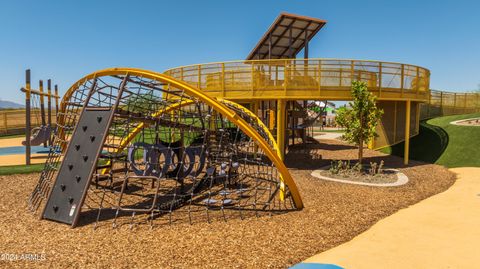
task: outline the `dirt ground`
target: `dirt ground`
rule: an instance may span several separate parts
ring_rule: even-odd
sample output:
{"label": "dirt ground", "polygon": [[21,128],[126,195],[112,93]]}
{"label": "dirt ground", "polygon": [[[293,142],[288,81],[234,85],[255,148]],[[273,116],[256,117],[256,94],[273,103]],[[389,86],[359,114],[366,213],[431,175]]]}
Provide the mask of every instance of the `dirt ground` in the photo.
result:
{"label": "dirt ground", "polygon": [[[386,166],[398,168],[409,177],[410,181],[404,186],[388,188],[379,188],[322,181],[309,175],[313,170],[329,164],[332,159],[352,159],[356,157],[356,148],[334,140],[323,140],[322,143],[312,143],[306,147],[296,146],[286,155],[286,162],[298,186],[305,205],[305,209],[269,217],[234,219],[223,222],[172,225],[151,230],[149,226],[139,227],[133,230],[107,228],[93,230],[93,224],[71,229],[65,225],[47,221],[40,221],[26,210],[26,200],[40,174],[5,176],[0,177],[0,258],[0,267],[11,267],[24,268],[33,266],[54,268],[77,267],[120,268],[266,268],[285,268],[318,253],[350,240],[383,218],[428,197],[448,189],[455,182],[455,175],[441,166],[412,161],[410,166],[404,167],[400,158],[369,150],[365,151],[366,162],[384,160]],[[36,261],[23,260],[21,254],[38,254]]]}

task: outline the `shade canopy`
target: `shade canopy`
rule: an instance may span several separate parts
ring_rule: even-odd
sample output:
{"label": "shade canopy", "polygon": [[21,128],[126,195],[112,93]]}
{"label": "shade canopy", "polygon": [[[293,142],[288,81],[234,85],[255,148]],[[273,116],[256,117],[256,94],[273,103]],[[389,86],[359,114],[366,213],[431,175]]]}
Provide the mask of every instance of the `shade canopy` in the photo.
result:
{"label": "shade canopy", "polygon": [[286,13],[281,13],[260,40],[252,51],[248,55],[247,60],[264,59],[273,59],[294,58],[306,45],[308,49],[308,43],[315,35],[326,23],[326,21],[318,19]]}

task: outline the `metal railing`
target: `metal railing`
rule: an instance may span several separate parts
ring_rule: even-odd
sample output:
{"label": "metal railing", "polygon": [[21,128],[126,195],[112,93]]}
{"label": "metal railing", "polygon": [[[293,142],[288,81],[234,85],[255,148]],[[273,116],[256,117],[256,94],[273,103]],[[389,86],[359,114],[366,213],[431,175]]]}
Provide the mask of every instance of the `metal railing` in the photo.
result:
{"label": "metal railing", "polygon": [[431,94],[428,101],[421,104],[420,109],[420,119],[425,119],[442,116],[473,113],[480,112],[480,93],[450,92],[443,91],[431,90]]}
{"label": "metal railing", "polygon": [[398,63],[360,60],[318,59],[276,59],[274,60],[255,60],[212,63],[184,66],[167,70],[165,74],[186,82],[208,93],[212,96],[235,100],[262,99],[310,99],[327,98],[331,100],[347,100],[351,98],[350,93],[351,84],[353,80],[365,81],[371,91],[377,95],[379,99],[390,100],[412,100],[425,101],[429,99],[429,88],[430,70],[418,66]]}
{"label": "metal railing", "polygon": [[[26,125],[26,110],[0,110],[0,135],[17,134],[24,134]],[[32,127],[36,127],[41,125],[41,118],[39,109],[33,109],[31,113],[31,117]],[[54,109],[52,112],[52,124],[56,123],[56,114]]]}

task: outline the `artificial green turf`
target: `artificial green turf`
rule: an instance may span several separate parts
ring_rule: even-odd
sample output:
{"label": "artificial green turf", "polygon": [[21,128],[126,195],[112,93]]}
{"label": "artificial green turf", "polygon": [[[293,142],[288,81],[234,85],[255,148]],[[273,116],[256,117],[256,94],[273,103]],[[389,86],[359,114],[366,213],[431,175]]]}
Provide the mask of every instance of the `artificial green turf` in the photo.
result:
{"label": "artificial green turf", "polygon": [[0,166],[0,175],[24,174],[31,173],[40,172],[44,169],[44,164],[34,164],[30,165],[25,165],[5,166]]}
{"label": "artificial green turf", "polygon": [[[419,135],[413,137],[410,141],[410,158],[416,160],[439,164],[448,167],[480,167],[480,127],[476,126],[461,126],[449,124],[453,121],[464,119],[480,117],[480,113],[473,113],[475,114],[458,115],[435,118],[421,122]],[[404,144],[403,142],[393,146],[381,149],[382,152],[399,156],[403,156],[403,150]]]}

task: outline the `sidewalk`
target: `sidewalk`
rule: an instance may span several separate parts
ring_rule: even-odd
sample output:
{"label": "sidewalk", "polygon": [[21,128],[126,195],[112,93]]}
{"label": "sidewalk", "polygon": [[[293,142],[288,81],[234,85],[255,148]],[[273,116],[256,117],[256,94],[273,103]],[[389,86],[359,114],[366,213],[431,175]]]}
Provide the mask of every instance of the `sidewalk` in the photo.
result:
{"label": "sidewalk", "polygon": [[458,178],[455,184],[448,190],[418,203],[378,222],[367,231],[352,240],[337,247],[316,255],[304,261],[304,263],[312,263],[335,264],[345,268],[480,268],[480,168],[456,168],[450,170],[458,174]]}
{"label": "sidewalk", "polygon": [[12,138],[8,138],[0,139],[0,147],[8,147],[19,146],[23,146],[21,142],[25,140],[25,137],[16,137]]}
{"label": "sidewalk", "polygon": [[[10,155],[0,155],[0,166],[23,165],[25,164],[25,154],[14,154]],[[15,137],[13,138],[8,138],[0,139],[0,148],[5,147],[15,147],[22,146],[23,148],[22,142],[26,139],[23,137]],[[31,162],[33,164],[45,163],[46,158],[46,154],[38,154],[32,153],[32,157]],[[44,158],[37,158],[42,157]]]}
{"label": "sidewalk", "polygon": [[330,132],[317,132],[319,133],[315,133],[314,138],[317,139],[322,139],[335,140],[340,138],[343,134],[344,133]]}

